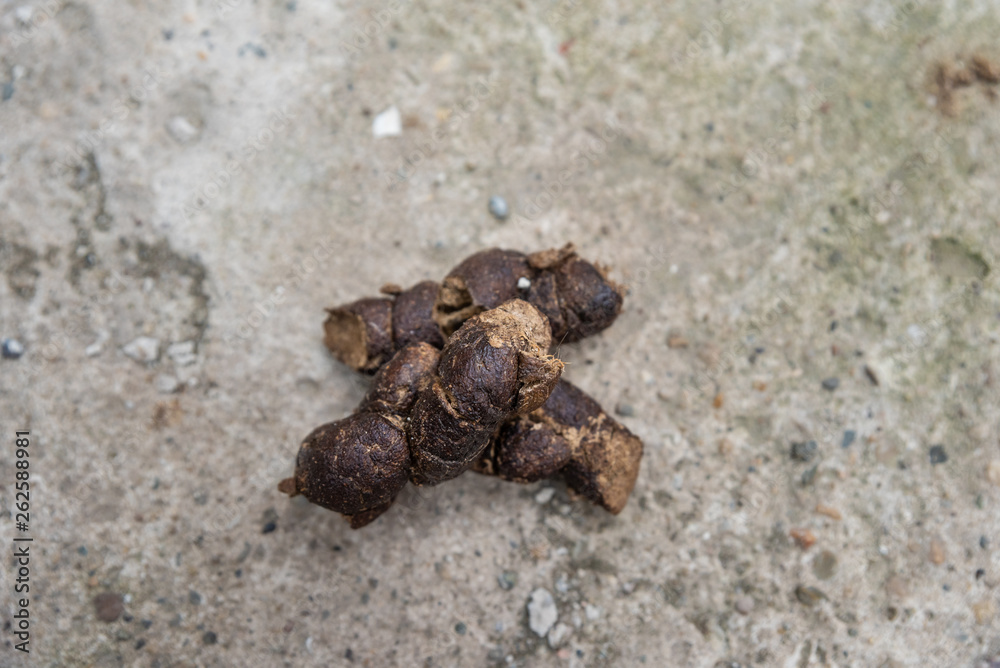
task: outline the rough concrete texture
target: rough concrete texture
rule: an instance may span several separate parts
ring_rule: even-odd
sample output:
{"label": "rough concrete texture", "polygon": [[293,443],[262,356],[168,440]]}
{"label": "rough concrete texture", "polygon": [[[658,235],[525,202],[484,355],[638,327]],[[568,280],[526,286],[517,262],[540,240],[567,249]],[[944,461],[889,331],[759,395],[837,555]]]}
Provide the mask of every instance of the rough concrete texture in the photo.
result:
{"label": "rough concrete texture", "polygon": [[[2,521],[4,665],[75,666],[996,666],[1000,652],[1000,188],[997,64],[1000,13],[995,2],[679,2],[325,3],[216,0],[180,3],[0,2],[0,335],[23,343],[23,357],[0,360],[2,514],[13,515],[14,430],[31,431],[31,657],[12,651],[14,521]],[[470,474],[434,489],[413,491],[373,525],[353,533],[337,515],[278,494],[275,483],[290,474],[299,440],[320,423],[346,415],[363,396],[367,381],[334,362],[321,346],[323,307],[375,292],[379,285],[438,278],[469,253],[494,245],[529,251],[573,241],[630,287],[625,311],[612,330],[559,351],[571,380],[610,408],[648,445],[638,485],[626,510],[615,518],[571,495],[559,480],[524,487]],[[529,598],[539,588],[551,593],[559,615],[544,639],[529,628]],[[402,120],[398,136],[373,137],[373,119],[395,105]],[[506,197],[511,217],[500,223],[487,209],[491,195]]]}

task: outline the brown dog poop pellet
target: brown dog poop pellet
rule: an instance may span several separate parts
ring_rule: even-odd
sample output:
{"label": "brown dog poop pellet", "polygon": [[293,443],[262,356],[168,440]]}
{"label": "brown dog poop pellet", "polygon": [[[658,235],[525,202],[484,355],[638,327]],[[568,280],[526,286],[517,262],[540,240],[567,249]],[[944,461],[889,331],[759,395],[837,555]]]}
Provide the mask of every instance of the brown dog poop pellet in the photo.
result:
{"label": "brown dog poop pellet", "polygon": [[551,336],[547,320],[536,307],[516,298],[470,319],[449,340],[442,352],[437,376],[419,393],[413,408],[410,424],[410,441],[413,464],[411,478],[415,484],[436,484],[455,477],[474,464],[488,444],[497,428],[509,418],[532,412],[545,402],[559,378],[563,367],[561,361],[547,354]]}
{"label": "brown dog poop pellet", "polygon": [[365,526],[389,509],[406,483],[435,486],[470,469],[522,484],[560,475],[572,489],[615,515],[622,511],[636,483],[643,450],[642,441],[604,411],[596,401],[561,378],[563,363],[548,352],[554,344],[575,341],[608,328],[621,311],[624,290],[609,280],[605,268],[581,259],[569,245],[531,254],[493,248],[474,254],[454,268],[441,284],[426,280],[406,290],[395,284],[383,284],[381,297],[364,298],[329,310],[324,326],[324,343],[335,357],[356,370],[375,374],[368,394],[352,415],[316,428],[301,443],[293,476],[279,482],[278,489],[344,515],[353,529]]}
{"label": "brown dog poop pellet", "polygon": [[470,316],[514,297],[525,299],[541,310],[549,319],[554,342],[573,342],[596,333],[610,326],[622,309],[623,289],[607,279],[607,270],[578,257],[571,243],[560,249],[552,249],[527,255],[515,251],[493,248],[474,254],[453,269],[445,279],[438,296],[433,315],[445,334],[449,334]]}
{"label": "brown dog poop pellet", "polygon": [[547,354],[551,336],[547,319],[536,308],[521,300],[512,300],[470,319],[439,353],[430,343],[410,343],[376,373],[371,390],[353,415],[315,429],[301,444],[294,476],[279,483],[279,490],[293,496],[301,493],[311,502],[345,515],[355,529],[368,523],[389,508],[409,478],[416,484],[433,485],[454,478],[475,464],[503,422],[541,407],[555,386],[564,367],[561,361]]}
{"label": "brown dog poop pellet", "polygon": [[506,480],[528,483],[561,474],[572,489],[614,514],[621,512],[635,485],[643,452],[641,440],[607,414],[596,401],[567,381],[561,379],[542,407],[527,416],[522,416],[505,424],[475,467],[476,472],[495,475]]}
{"label": "brown dog poop pellet", "polygon": [[394,294],[392,298],[364,298],[345,305],[327,310],[328,316],[324,326],[324,344],[340,361],[354,369],[373,373],[392,357],[395,352],[412,343],[425,342],[440,349],[444,343],[444,337],[431,316],[439,287],[435,282],[424,281],[407,290],[395,291],[399,286],[383,286],[383,292],[390,293],[384,288],[390,287]]}
{"label": "brown dog poop pellet", "polygon": [[571,243],[563,247],[529,254],[496,248],[481,251],[467,258],[451,271],[441,284],[426,280],[406,290],[395,284],[384,285],[382,291],[387,297],[367,298],[329,309],[324,325],[326,346],[338,360],[357,370],[373,373],[399,349],[413,342],[425,342],[440,348],[446,339],[471,317],[513,299],[523,299],[538,308],[548,319],[553,343],[573,342],[601,331],[611,325],[621,311],[624,289],[607,278],[607,269],[578,257]]}
{"label": "brown dog poop pellet", "polygon": [[279,483],[279,490],[292,496],[302,494],[312,503],[345,515],[354,528],[364,526],[389,508],[408,480],[411,460],[406,431],[406,420],[419,390],[433,374],[438,363],[439,351],[429,344],[419,343],[408,346],[395,355],[375,376],[371,389],[354,414],[341,420],[322,425],[309,434],[300,446],[294,476]]}

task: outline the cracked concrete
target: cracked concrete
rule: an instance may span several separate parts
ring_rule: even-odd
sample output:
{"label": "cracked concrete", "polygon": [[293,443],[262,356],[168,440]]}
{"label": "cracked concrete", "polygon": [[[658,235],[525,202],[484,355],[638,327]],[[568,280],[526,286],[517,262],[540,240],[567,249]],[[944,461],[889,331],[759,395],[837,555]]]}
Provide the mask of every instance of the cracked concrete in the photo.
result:
{"label": "cracked concrete", "polygon": [[[993,3],[694,3],[519,2],[501,6],[404,1],[362,5],[224,0],[171,7],[101,2],[6,2],[0,10],[0,335],[23,343],[23,357],[0,360],[0,416],[9,447],[18,428],[31,430],[32,655],[21,656],[5,628],[3,665],[86,666],[913,666],[994,666],[1000,659],[1000,264],[998,10]],[[363,531],[275,491],[310,428],[351,411],[367,383],[330,359],[322,346],[323,307],[375,292],[380,285],[439,278],[468,253],[495,245],[531,251],[570,241],[629,286],[625,312],[610,331],[560,350],[569,378],[608,407],[631,405],[626,422],[648,445],[638,485],[625,511],[615,518],[573,497],[559,480],[522,487],[470,474],[433,489],[407,488],[399,505]],[[537,588],[551,593],[559,616],[544,639],[529,628],[528,600]],[[14,459],[8,448],[0,459],[2,517],[12,517]],[[394,105],[402,117],[399,137],[373,138],[373,118]],[[16,609],[7,553],[0,605],[5,626]],[[487,210],[492,195],[506,197],[511,217],[500,223]],[[791,457],[793,442],[818,444],[809,462]]]}

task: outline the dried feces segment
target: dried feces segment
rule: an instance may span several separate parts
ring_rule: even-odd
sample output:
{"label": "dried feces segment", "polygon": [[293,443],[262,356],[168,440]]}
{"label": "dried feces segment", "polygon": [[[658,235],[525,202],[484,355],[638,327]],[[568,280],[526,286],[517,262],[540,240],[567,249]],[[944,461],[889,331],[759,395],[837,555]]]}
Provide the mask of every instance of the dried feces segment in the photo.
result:
{"label": "dried feces segment", "polygon": [[510,300],[520,298],[534,305],[548,318],[553,343],[573,342],[609,327],[621,311],[624,289],[607,279],[607,269],[578,257],[571,243],[562,248],[545,250],[528,255],[516,251],[493,248],[472,255],[452,270],[441,285],[427,280],[405,290],[393,285],[382,291],[389,297],[363,299],[330,309],[324,327],[326,345],[338,360],[357,370],[373,373],[399,349],[413,342],[426,342],[438,348],[470,318]]}
{"label": "dried feces segment", "polygon": [[358,528],[372,521],[389,508],[409,478],[411,460],[406,430],[406,417],[420,388],[428,384],[436,369],[440,352],[429,344],[419,343],[404,348],[376,374],[370,391],[356,412],[349,417],[320,426],[307,436],[299,450],[294,477],[281,481],[279,490],[294,496],[301,493],[311,502],[347,516],[353,528]]}
{"label": "dried feces segment", "polygon": [[436,484],[453,478],[465,471],[477,460],[492,438],[498,426],[512,417],[530,412],[543,404],[562,373],[562,362],[546,353],[551,341],[550,329],[544,315],[523,300],[512,300],[470,319],[449,340],[442,353],[438,369],[439,377],[427,388],[420,392],[411,415],[410,442],[413,464],[411,479],[415,484]]}
{"label": "dried feces segment", "polygon": [[561,379],[542,408],[527,416],[523,416],[503,426],[481,460],[475,467],[477,471],[517,482],[533,482],[561,473],[571,488],[616,515],[623,509],[635,485],[643,451],[642,441],[609,415],[588,395],[568,382]]}

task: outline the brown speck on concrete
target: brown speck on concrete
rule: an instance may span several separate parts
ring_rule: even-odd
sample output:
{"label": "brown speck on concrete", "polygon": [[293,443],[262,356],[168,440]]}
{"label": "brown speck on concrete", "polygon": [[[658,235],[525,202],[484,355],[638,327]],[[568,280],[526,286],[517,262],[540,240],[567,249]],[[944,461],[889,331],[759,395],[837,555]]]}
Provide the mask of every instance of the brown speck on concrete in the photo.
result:
{"label": "brown speck on concrete", "polygon": [[981,55],[977,55],[972,58],[972,71],[979,80],[991,84],[995,84],[1000,83],[1000,66]]}
{"label": "brown speck on concrete", "polygon": [[815,544],[817,539],[814,533],[809,529],[791,529],[789,535],[803,551],[807,550]]}
{"label": "brown speck on concrete", "polygon": [[833,507],[821,503],[816,505],[815,511],[818,513],[826,516],[839,522],[842,518],[840,511]]}
{"label": "brown speck on concrete", "polygon": [[929,560],[935,565],[942,565],[946,559],[945,545],[941,539],[935,537],[931,539],[928,552]]}
{"label": "brown speck on concrete", "polygon": [[668,343],[668,347],[673,349],[680,348],[685,348],[689,346],[689,341],[684,337],[679,335],[669,336],[667,343]]}
{"label": "brown speck on concrete", "polygon": [[122,595],[117,593],[105,592],[95,596],[93,601],[97,618],[101,621],[110,623],[115,621],[121,616],[124,611],[124,603]]}

